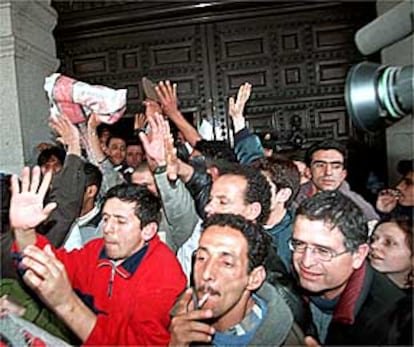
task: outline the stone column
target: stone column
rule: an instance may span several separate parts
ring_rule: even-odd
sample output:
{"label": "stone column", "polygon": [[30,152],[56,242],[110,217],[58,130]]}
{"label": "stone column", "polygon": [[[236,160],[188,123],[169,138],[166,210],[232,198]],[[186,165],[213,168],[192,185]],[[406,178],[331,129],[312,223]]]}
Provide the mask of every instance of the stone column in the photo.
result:
{"label": "stone column", "polygon": [[56,58],[55,41],[52,32],[57,23],[57,12],[50,6],[51,0],[30,0],[26,1],[0,0],[0,117],[1,121],[0,132],[0,171],[8,173],[20,173],[22,168],[25,164],[32,165],[35,161],[37,152],[33,149],[38,143],[50,141],[50,131],[47,124],[48,112],[48,103],[43,88],[44,78],[57,70],[59,62]]}

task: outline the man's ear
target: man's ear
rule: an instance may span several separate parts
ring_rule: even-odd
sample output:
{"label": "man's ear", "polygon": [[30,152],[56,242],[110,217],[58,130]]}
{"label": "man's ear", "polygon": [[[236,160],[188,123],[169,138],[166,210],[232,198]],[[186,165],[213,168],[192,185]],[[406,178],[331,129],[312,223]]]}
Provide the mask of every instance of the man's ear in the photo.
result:
{"label": "man's ear", "polygon": [[360,245],[356,251],[352,254],[353,260],[353,261],[352,265],[354,269],[358,269],[361,267],[365,260],[368,255],[370,248],[368,244],[367,243],[363,243],[365,244]]}
{"label": "man's ear", "polygon": [[95,197],[98,193],[98,189],[96,185],[94,184],[87,187],[86,188],[85,195],[89,198],[90,198],[94,199]]}
{"label": "man's ear", "polygon": [[217,179],[220,175],[219,170],[216,166],[211,166],[209,169],[210,174],[212,178],[212,180],[213,182],[217,180]]}
{"label": "man's ear", "polygon": [[152,222],[143,227],[141,231],[141,236],[144,241],[148,241],[152,239],[154,237],[158,230],[158,226],[157,223],[153,222]]}
{"label": "man's ear", "polygon": [[261,213],[262,211],[262,207],[260,203],[258,202],[254,202],[250,204],[249,203],[249,208],[246,217],[246,219],[251,221],[255,221]]}
{"label": "man's ear", "polygon": [[247,286],[246,290],[247,289],[251,291],[255,291],[256,290],[262,285],[266,278],[266,271],[264,267],[263,266],[259,266],[255,268],[250,272]]}
{"label": "man's ear", "polygon": [[345,180],[347,176],[347,170],[345,169],[343,170],[341,175],[343,180]]}
{"label": "man's ear", "polygon": [[278,203],[282,203],[284,204],[288,201],[292,194],[292,192],[291,188],[281,188],[276,194],[276,199]]}

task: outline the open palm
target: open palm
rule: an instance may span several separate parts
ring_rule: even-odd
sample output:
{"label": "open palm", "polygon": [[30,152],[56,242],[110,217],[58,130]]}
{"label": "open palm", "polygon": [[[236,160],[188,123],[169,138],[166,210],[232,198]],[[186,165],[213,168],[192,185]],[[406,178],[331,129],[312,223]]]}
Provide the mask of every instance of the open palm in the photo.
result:
{"label": "open palm", "polygon": [[43,207],[43,201],[52,178],[51,172],[47,173],[41,182],[40,175],[40,167],[35,167],[32,171],[32,179],[30,176],[30,169],[26,167],[23,170],[21,187],[19,187],[18,179],[16,175],[12,175],[12,195],[10,205],[10,223],[12,228],[27,230],[35,227],[45,220],[56,206],[56,203],[50,203]]}

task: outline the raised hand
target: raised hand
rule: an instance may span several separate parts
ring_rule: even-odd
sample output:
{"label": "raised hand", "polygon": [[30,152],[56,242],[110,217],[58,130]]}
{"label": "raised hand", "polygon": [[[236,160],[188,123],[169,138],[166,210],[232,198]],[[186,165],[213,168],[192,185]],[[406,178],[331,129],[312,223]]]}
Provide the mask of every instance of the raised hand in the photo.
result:
{"label": "raised hand", "polygon": [[251,93],[251,84],[246,82],[239,88],[236,101],[233,96],[229,98],[229,114],[233,121],[235,133],[236,133],[245,127],[245,122],[244,111],[245,105],[249,98]]}
{"label": "raised hand", "polygon": [[68,146],[68,153],[76,154],[80,156],[81,153],[80,148],[80,134],[78,129],[70,120],[66,115],[62,115],[58,117],[52,116],[49,120],[49,126],[60,136],[56,139],[63,144]]}
{"label": "raised hand", "polygon": [[94,113],[92,113],[89,117],[87,124],[88,130],[92,131],[96,131],[97,127],[102,123],[98,115]]}
{"label": "raised hand", "polygon": [[377,210],[383,213],[388,213],[392,211],[396,206],[398,201],[399,195],[399,194],[398,190],[392,189],[385,189],[381,191],[380,191],[377,198],[376,205]]}
{"label": "raised hand", "polygon": [[142,144],[146,153],[147,159],[155,162],[155,166],[162,166],[167,164],[166,151],[165,138],[166,138],[165,134],[169,134],[167,121],[163,117],[161,114],[157,113],[152,117],[148,118],[148,120],[151,130],[149,136],[141,132],[139,135]]}
{"label": "raised hand", "polygon": [[146,115],[143,113],[137,113],[136,115],[135,113],[134,124],[134,130],[144,129],[147,123]]}
{"label": "raised hand", "polygon": [[166,122],[166,133],[164,134],[164,138],[166,149],[165,147],[166,152],[167,170],[167,175],[169,180],[174,181],[177,179],[178,175],[178,165],[177,150],[174,145],[174,140],[172,135],[170,132],[170,130],[168,122]]}
{"label": "raised hand", "polygon": [[171,84],[169,80],[165,81],[166,82],[160,81],[155,88],[155,90],[160,101],[163,113],[168,117],[172,117],[178,113],[179,113],[178,107],[177,96],[177,84]]}
{"label": "raised hand", "polygon": [[160,105],[155,101],[151,99],[147,99],[143,101],[143,103],[145,106],[145,114],[147,118],[147,120],[151,118],[157,113],[162,113],[162,110]]}
{"label": "raised hand", "polygon": [[213,317],[213,312],[209,309],[195,309],[195,305],[193,301],[193,288],[188,288],[180,300],[176,314],[172,319],[170,326],[171,337],[169,346],[188,346],[193,342],[210,343],[215,332],[213,327],[202,321]]}
{"label": "raised hand", "polygon": [[26,270],[23,278],[26,284],[35,291],[46,304],[53,309],[55,309],[60,305],[65,305],[69,300],[73,294],[72,288],[67,276],[66,270],[62,262],[58,260],[52,250],[50,245],[46,245],[43,250],[31,244],[22,251],[23,258],[21,264]]}
{"label": "raised hand", "polygon": [[56,203],[52,202],[43,207],[43,202],[52,178],[52,172],[47,172],[41,181],[40,168],[36,165],[30,173],[30,168],[26,167],[23,169],[22,178],[22,183],[20,188],[17,175],[13,175],[11,179],[11,191],[12,193],[10,205],[10,224],[13,229],[26,230],[32,229],[47,219],[48,216],[57,205]]}

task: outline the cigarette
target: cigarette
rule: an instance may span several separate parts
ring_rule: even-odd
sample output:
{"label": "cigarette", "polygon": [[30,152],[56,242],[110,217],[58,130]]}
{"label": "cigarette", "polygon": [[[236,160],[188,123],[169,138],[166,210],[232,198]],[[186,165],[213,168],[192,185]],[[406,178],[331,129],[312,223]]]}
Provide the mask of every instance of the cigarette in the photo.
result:
{"label": "cigarette", "polygon": [[203,296],[198,303],[198,308],[202,308],[202,306],[206,303],[208,299],[210,294],[208,293],[204,294]]}

